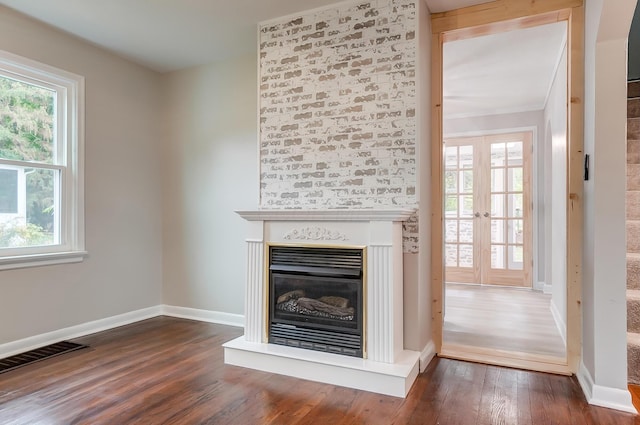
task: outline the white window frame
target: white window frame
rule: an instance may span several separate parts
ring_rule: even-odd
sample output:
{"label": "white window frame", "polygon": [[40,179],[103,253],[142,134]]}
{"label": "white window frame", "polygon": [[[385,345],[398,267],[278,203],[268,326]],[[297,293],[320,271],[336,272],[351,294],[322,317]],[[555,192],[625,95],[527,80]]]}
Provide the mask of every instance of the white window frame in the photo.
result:
{"label": "white window frame", "polygon": [[[35,167],[59,171],[60,181],[55,187],[61,191],[58,197],[60,210],[58,227],[59,235],[59,243],[54,245],[13,248],[0,248],[0,270],[56,264],[78,262],[82,261],[87,254],[85,250],[84,221],[84,77],[4,51],[0,50],[0,76],[12,78],[54,90],[57,94],[55,131],[56,135],[56,160],[54,164],[34,163]],[[24,166],[25,162],[0,159],[0,164]]]}

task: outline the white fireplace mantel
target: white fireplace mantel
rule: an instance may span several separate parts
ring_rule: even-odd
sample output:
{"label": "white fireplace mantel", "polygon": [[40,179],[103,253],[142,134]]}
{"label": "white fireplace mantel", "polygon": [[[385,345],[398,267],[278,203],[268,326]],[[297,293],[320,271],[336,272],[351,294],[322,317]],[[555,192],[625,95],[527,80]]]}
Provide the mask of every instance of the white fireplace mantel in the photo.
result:
{"label": "white fireplace mantel", "polygon": [[236,211],[241,217],[248,221],[380,221],[399,222],[408,220],[415,212],[415,209],[343,209],[321,210],[284,209],[276,210],[261,209],[257,210],[252,210]]}
{"label": "white fireplace mantel", "polygon": [[[269,210],[236,211],[240,216],[247,220],[247,275],[245,301],[245,335],[225,344],[225,362],[229,364],[402,397],[406,395],[417,375],[419,367],[419,353],[403,349],[403,273],[402,224],[416,211],[412,209],[284,210]],[[291,243],[365,247],[367,252],[366,271],[366,295],[365,360],[334,354],[317,352],[267,343],[266,278],[266,249],[267,245]]]}

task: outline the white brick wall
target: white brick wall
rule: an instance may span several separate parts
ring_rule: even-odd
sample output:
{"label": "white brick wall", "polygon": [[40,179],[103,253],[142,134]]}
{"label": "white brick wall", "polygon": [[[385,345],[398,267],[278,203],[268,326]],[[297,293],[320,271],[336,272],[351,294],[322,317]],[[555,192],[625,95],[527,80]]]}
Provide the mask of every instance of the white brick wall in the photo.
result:
{"label": "white brick wall", "polygon": [[[340,4],[335,8],[314,11],[261,25],[260,31],[260,205],[264,208],[383,208],[416,207],[416,67],[416,6],[413,0],[374,0]],[[415,252],[417,248],[417,219],[405,225],[405,251]]]}

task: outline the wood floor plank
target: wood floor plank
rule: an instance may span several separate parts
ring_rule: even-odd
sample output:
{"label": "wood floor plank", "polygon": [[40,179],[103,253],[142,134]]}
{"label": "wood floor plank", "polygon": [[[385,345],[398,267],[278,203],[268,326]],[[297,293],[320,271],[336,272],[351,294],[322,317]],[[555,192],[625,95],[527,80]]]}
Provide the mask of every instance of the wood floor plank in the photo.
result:
{"label": "wood floor plank", "polygon": [[531,418],[531,404],[530,397],[529,378],[532,372],[517,370],[516,372],[517,390],[517,425],[534,425]]}
{"label": "wood floor plank", "polygon": [[408,396],[404,399],[286,377],[224,364],[222,343],[241,335],[242,329],[167,317],[159,317],[81,338],[76,340],[91,347],[0,374],[0,424],[27,425],[40,423],[50,425],[150,424],[154,425],[251,424],[293,425],[316,424],[349,425],[431,425],[503,424],[532,425],[549,424],[640,425],[640,418],[633,415],[588,405],[575,378],[522,371],[440,358],[436,358],[418,378]]}
{"label": "wood floor plank", "polygon": [[566,355],[564,343],[556,326],[550,307],[551,296],[529,289],[447,283],[446,288],[446,311],[443,328],[443,343],[452,346],[457,345],[552,357],[564,362]]}

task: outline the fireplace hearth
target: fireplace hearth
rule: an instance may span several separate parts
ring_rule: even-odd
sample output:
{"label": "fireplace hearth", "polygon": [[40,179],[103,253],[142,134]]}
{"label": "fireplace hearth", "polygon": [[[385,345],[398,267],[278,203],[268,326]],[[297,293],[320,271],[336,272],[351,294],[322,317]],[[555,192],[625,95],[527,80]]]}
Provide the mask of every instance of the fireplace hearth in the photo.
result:
{"label": "fireplace hearth", "polygon": [[268,339],[269,343],[359,357],[363,357],[363,281],[364,252],[362,248],[340,248],[293,246],[269,246],[269,320]]}

